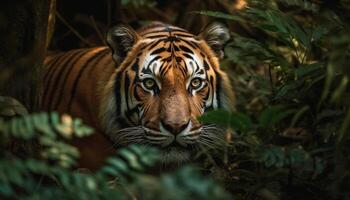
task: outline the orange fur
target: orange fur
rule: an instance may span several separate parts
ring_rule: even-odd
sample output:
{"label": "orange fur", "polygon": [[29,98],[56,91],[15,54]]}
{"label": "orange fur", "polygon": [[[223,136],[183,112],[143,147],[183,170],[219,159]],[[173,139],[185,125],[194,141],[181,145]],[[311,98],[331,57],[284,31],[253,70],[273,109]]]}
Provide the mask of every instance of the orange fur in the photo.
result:
{"label": "orange fur", "polygon": [[[118,44],[112,44],[112,48],[116,48],[122,45],[126,46],[133,43],[128,52],[126,57],[122,58],[107,47],[74,50],[47,57],[45,64],[47,66],[42,85],[40,106],[42,110],[66,113],[82,119],[87,124],[95,128],[95,134],[82,139],[75,139],[71,142],[79,149],[81,155],[78,166],[95,170],[102,166],[106,157],[113,155],[115,142],[123,143],[123,141],[111,141],[116,134],[123,128],[122,121],[129,126],[141,126],[161,135],[162,125],[176,136],[186,127],[190,127],[188,132],[201,130],[201,125],[197,119],[205,111],[206,107],[232,109],[234,104],[234,95],[227,76],[220,68],[218,58],[212,49],[203,38],[195,36],[180,28],[160,23],[156,23],[143,28],[137,33],[125,27],[114,30],[115,37],[120,36],[127,37]],[[163,72],[155,73],[153,79],[160,88],[150,91],[144,88],[142,80],[138,80],[136,73],[144,73],[139,71],[152,57],[149,52],[156,52],[162,65]],[[201,74],[206,74],[206,79],[201,80],[202,87],[197,91],[189,88],[192,83],[194,71],[189,75],[189,64],[193,65],[191,70],[201,69]],[[196,62],[200,62],[207,67],[201,66]],[[192,57],[192,61],[188,61],[188,57]],[[210,42],[216,42],[214,37]],[[168,61],[161,60],[169,57]],[[212,32],[216,30],[212,28]]]}

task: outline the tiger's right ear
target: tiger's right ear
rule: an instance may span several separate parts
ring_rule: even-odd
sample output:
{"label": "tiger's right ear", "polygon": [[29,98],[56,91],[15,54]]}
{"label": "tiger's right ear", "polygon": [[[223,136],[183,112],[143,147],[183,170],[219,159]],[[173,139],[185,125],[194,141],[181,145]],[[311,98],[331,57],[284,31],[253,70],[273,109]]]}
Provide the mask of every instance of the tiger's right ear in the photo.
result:
{"label": "tiger's right ear", "polygon": [[113,54],[113,58],[116,62],[120,62],[125,58],[127,54],[132,48],[134,44],[138,41],[139,37],[135,30],[132,28],[128,26],[124,25],[118,25],[109,29],[108,33],[107,34],[107,43],[110,47],[112,50]]}

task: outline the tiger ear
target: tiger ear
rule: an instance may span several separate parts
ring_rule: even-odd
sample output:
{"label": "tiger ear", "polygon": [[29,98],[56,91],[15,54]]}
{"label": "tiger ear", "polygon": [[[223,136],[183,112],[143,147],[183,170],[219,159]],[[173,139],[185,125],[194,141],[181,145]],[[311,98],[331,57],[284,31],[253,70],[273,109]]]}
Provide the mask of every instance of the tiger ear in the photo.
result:
{"label": "tiger ear", "polygon": [[124,25],[118,25],[109,29],[108,33],[107,34],[107,43],[110,47],[112,50],[113,54],[113,58],[116,62],[120,62],[123,58],[125,58],[127,54],[132,48],[134,44],[138,41],[139,37],[135,30],[132,28],[128,26]]}
{"label": "tiger ear", "polygon": [[214,22],[210,24],[209,24],[200,35],[201,38],[204,39],[211,48],[216,54],[219,58],[223,58],[224,54],[224,53],[223,49],[225,44],[230,38],[230,34],[229,29],[223,24],[218,22]]}

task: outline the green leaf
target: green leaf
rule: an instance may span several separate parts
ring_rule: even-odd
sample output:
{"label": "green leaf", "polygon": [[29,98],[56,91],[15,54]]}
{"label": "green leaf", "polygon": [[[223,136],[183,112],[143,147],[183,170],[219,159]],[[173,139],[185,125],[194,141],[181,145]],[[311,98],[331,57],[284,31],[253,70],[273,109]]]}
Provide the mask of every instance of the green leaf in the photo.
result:
{"label": "green leaf", "polygon": [[300,81],[290,81],[286,83],[281,87],[280,87],[278,91],[274,97],[274,99],[278,99],[285,98],[285,96],[290,95],[291,91],[293,92],[293,91],[295,92],[298,87],[301,87],[299,86],[303,83]]}
{"label": "green leaf", "polygon": [[231,128],[243,131],[246,131],[251,128],[252,124],[252,122],[249,116],[243,113],[235,112],[230,112],[222,110],[215,110],[207,113],[200,117],[199,116],[199,120],[202,122],[209,123],[213,123],[226,128]]}
{"label": "green leaf", "polygon": [[26,139],[29,139],[29,137],[33,137],[34,135],[35,130],[34,127],[33,122],[30,115],[25,115],[23,118],[25,126],[24,124],[25,127],[26,125],[28,138]]}
{"label": "green leaf", "polygon": [[78,118],[73,120],[73,129],[75,133],[76,136],[79,137],[84,137],[90,135],[94,132],[94,129],[90,127],[83,124],[81,119]]}
{"label": "green leaf", "polygon": [[323,63],[312,63],[314,64],[303,65],[299,65],[301,66],[294,71],[295,75],[297,78],[298,79],[310,74],[315,73],[315,71],[316,71],[323,68],[324,67]]}
{"label": "green leaf", "polygon": [[6,184],[2,184],[0,188],[0,195],[5,197],[9,197],[13,195],[14,194],[14,190],[9,186],[11,185]]}
{"label": "green leaf", "polygon": [[52,138],[56,138],[56,135],[53,129],[50,124],[49,120],[50,116],[55,115],[57,114],[53,113],[51,114],[41,113],[36,113],[38,114],[34,114],[32,120],[33,118],[33,123],[37,130],[43,133]]}
{"label": "green leaf", "polygon": [[99,172],[99,173],[103,173],[109,175],[111,175],[115,177],[122,177],[121,173],[113,167],[109,166],[106,166],[102,168]]}
{"label": "green leaf", "polygon": [[14,119],[10,121],[10,132],[13,136],[18,137],[19,137],[22,135],[20,134],[18,128],[19,130],[19,118],[15,117],[17,118],[14,118]]}
{"label": "green leaf", "polygon": [[311,40],[313,41],[311,42],[316,42],[329,32],[329,30],[325,27],[320,25],[316,27],[313,31]]}
{"label": "green leaf", "polygon": [[192,13],[208,16],[219,18],[231,20],[236,21],[240,21],[238,22],[242,21],[242,18],[241,17],[228,14],[218,11],[210,11],[203,10],[199,11],[194,11],[190,13]]}
{"label": "green leaf", "polygon": [[140,160],[140,162],[144,165],[148,167],[154,166],[154,165],[159,159],[159,151],[155,148],[147,147],[139,145],[130,145],[128,148],[133,152],[135,152]]}
{"label": "green leaf", "polygon": [[17,100],[14,98],[6,96],[0,96],[0,116],[5,117],[10,117],[27,115],[28,113],[27,109]]}
{"label": "green leaf", "polygon": [[262,161],[265,165],[267,167],[273,167],[271,166],[281,167],[283,166],[285,161],[285,157],[284,152],[281,147],[277,147],[271,146],[273,147],[262,147],[260,150],[260,161]]}
{"label": "green leaf", "polygon": [[338,134],[337,139],[337,146],[338,148],[342,146],[343,145],[345,140],[349,138],[346,138],[349,136],[350,124],[350,109],[348,108],[345,118],[343,121]]}
{"label": "green leaf", "polygon": [[273,106],[269,107],[262,111],[262,112],[259,117],[258,122],[259,120],[259,126],[266,128],[270,127],[278,123],[285,118],[296,111],[292,110],[288,110],[283,106],[279,105],[277,106]]}
{"label": "green leaf", "polygon": [[317,107],[319,109],[320,109],[323,102],[324,102],[328,95],[330,90],[331,90],[332,81],[333,81],[335,74],[334,68],[336,67],[331,64],[328,64],[327,68],[327,72],[326,79],[324,84],[324,88],[319,101]]}
{"label": "green leaf", "polygon": [[128,173],[129,171],[127,164],[122,160],[118,158],[109,158],[107,161],[108,165],[109,163],[111,167],[113,167],[119,171],[124,173]]}
{"label": "green leaf", "polygon": [[138,159],[137,155],[136,155],[132,152],[131,152],[126,148],[121,150],[120,149],[119,153],[124,159],[128,161],[129,164],[133,169],[138,170],[140,171],[144,169],[142,165],[140,163]]}
{"label": "green leaf", "polygon": [[298,121],[310,108],[307,104],[306,106],[304,106],[297,111],[293,117],[292,121],[291,122],[290,127],[294,127]]}
{"label": "green leaf", "polygon": [[349,81],[348,76],[343,76],[340,83],[339,84],[337,88],[335,88],[334,92],[332,94],[330,101],[332,103],[338,103],[340,101],[342,96],[348,87],[348,83]]}

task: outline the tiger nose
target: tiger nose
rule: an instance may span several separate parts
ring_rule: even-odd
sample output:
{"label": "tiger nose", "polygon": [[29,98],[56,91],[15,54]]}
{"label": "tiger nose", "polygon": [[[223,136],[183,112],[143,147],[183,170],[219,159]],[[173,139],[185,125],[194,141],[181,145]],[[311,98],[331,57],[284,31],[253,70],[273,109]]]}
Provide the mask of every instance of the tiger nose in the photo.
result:
{"label": "tiger nose", "polygon": [[165,129],[174,135],[178,135],[180,133],[185,129],[186,129],[189,123],[189,121],[184,121],[186,120],[176,123],[172,123],[169,121],[161,121],[161,124],[164,128]]}

